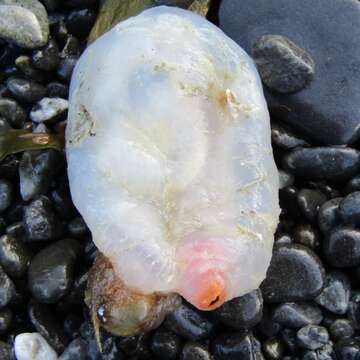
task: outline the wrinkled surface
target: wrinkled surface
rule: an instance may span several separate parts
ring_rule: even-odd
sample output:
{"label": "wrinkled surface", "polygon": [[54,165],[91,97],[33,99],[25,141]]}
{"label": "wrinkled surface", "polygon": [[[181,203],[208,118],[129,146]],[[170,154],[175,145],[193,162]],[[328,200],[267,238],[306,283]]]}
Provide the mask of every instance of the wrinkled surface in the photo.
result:
{"label": "wrinkled surface", "polygon": [[111,262],[115,271],[127,286],[142,292],[178,292],[199,309],[209,310],[234,297],[242,295],[258,287],[264,277],[270,261],[274,232],[278,219],[278,177],[271,150],[269,118],[259,78],[253,63],[246,53],[216,27],[193,13],[175,8],[157,7],[121,23],[88,47],[76,67],[71,84],[69,114],[66,137],[69,178],[73,200],[91,230],[95,244]]}

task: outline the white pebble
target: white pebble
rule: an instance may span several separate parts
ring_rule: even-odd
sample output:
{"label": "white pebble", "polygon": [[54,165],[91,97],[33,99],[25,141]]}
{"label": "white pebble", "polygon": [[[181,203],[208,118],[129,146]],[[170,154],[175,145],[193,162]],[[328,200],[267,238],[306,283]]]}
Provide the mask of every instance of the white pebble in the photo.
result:
{"label": "white pebble", "polygon": [[57,118],[62,115],[67,111],[68,107],[68,101],[64,99],[60,98],[48,98],[46,97],[42,99],[35,105],[30,113],[30,117],[33,122],[39,123],[51,120]]}
{"label": "white pebble", "polygon": [[14,344],[15,354],[17,360],[57,360],[58,358],[57,354],[53,349],[42,336],[38,333],[23,333],[16,336]]}

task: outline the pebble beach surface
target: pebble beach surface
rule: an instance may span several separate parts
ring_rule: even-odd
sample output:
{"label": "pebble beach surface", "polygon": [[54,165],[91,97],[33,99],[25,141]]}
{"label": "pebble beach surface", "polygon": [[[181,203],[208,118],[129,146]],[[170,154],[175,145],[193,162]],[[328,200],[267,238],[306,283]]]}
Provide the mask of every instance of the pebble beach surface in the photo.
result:
{"label": "pebble beach surface", "polygon": [[[347,92],[337,91],[338,116],[334,116],[334,104],[324,95],[317,93],[312,105],[314,122],[310,123],[309,108],[302,114],[301,99],[327,83],[323,78],[317,83],[318,63],[325,51],[316,41],[310,45],[310,36],[304,36],[302,44],[294,35],[296,23],[289,33],[275,29],[269,24],[267,35],[288,36],[291,43],[285,38],[251,38],[257,31],[248,31],[245,44],[256,43],[256,62],[262,61],[268,102],[275,106],[279,100],[296,109],[297,117],[291,118],[277,114],[272,116],[272,143],[281,183],[280,195],[281,217],[276,234],[272,261],[265,280],[258,289],[242,297],[234,299],[212,312],[202,312],[183,302],[156,330],[139,336],[124,338],[101,332],[102,352],[98,348],[88,309],[83,301],[88,272],[97,254],[89,230],[72,203],[69,191],[64,154],[53,149],[29,151],[5,157],[0,163],[0,360],[68,360],[165,359],[204,360],[208,359],[283,360],[359,360],[360,356],[360,145],[356,137],[360,121],[360,107],[356,97],[360,90],[352,78],[359,75],[360,56],[355,51],[349,54],[349,62],[335,58],[342,70],[342,83]],[[10,129],[27,129],[34,133],[63,134],[66,123],[68,88],[73,68],[86,45],[86,39],[98,12],[97,0],[0,0],[0,137]],[[217,19],[226,33],[236,32],[234,21],[241,18],[233,1],[223,0]],[[349,19],[347,27],[360,23],[360,5],[354,0],[343,0]],[[355,46],[346,27],[339,29],[344,45]],[[341,112],[349,105],[345,92],[353,93],[351,104],[343,119]],[[329,11],[341,11],[341,5],[329,0]],[[319,11],[317,27],[329,26],[329,16],[323,24]],[[286,70],[286,80],[272,77]],[[278,61],[269,67],[268,59],[275,55]],[[325,4],[326,0],[312,0],[318,6]],[[232,21],[227,18],[232,10]],[[21,17],[21,27],[16,21]]]}

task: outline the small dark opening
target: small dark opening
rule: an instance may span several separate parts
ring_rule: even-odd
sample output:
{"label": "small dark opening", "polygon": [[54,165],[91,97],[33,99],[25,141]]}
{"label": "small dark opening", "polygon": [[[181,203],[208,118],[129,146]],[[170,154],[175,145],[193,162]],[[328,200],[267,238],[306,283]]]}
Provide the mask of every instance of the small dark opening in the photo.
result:
{"label": "small dark opening", "polygon": [[211,306],[215,304],[219,301],[220,297],[218,295],[214,300],[210,302],[209,306]]}

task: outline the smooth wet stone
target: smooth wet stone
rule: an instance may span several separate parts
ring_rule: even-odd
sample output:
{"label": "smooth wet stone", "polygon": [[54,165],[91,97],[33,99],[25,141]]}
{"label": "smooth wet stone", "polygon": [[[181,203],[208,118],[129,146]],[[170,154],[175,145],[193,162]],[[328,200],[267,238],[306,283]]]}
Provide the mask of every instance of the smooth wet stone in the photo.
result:
{"label": "smooth wet stone", "polygon": [[206,318],[205,314],[196,310],[192,307],[186,304],[182,304],[171,313],[165,320],[164,324],[167,328],[180,336],[185,338],[189,340],[197,340],[205,338],[209,336],[213,332],[214,328],[214,324]]}
{"label": "smooth wet stone", "polygon": [[69,91],[68,86],[59,82],[50,82],[47,86],[47,95],[50,97],[60,98],[67,99],[68,97]]}
{"label": "smooth wet stone", "polygon": [[66,24],[69,32],[74,35],[80,39],[85,39],[88,35],[90,30],[96,19],[96,12],[91,9],[79,9],[81,10],[76,9],[70,13],[67,19]]}
{"label": "smooth wet stone", "polygon": [[57,360],[58,358],[56,353],[52,347],[48,343],[41,334],[37,333],[23,333],[16,336],[14,344],[14,349],[15,355],[17,360]]}
{"label": "smooth wet stone", "polygon": [[296,134],[290,129],[286,126],[278,124],[273,122],[271,125],[271,135],[272,143],[281,148],[286,150],[290,150],[297,147],[306,147],[310,145],[307,142]]}
{"label": "smooth wet stone", "polygon": [[88,349],[87,343],[82,339],[81,338],[77,338],[70,343],[65,350],[57,360],[86,360]]}
{"label": "smooth wet stone", "polygon": [[358,120],[360,111],[360,90],[358,86],[360,75],[356,64],[360,61],[360,3],[355,0],[340,1],[336,0],[309,0],[299,1],[277,0],[272,1],[254,0],[224,0],[220,2],[218,18],[221,29],[249,53],[254,43],[258,41],[264,35],[276,34],[286,36],[298,46],[306,51],[313,59],[315,63],[315,76],[309,85],[299,92],[291,94],[283,94],[266,91],[266,96],[270,110],[280,119],[318,141],[327,144],[345,144],[355,141],[359,134]]}
{"label": "smooth wet stone", "polygon": [[15,100],[4,98],[0,98],[0,116],[5,118],[10,124],[13,127],[17,128],[21,128],[24,124],[27,118],[27,115],[25,111]]}
{"label": "smooth wet stone", "polygon": [[27,237],[29,241],[40,241],[49,240],[55,238],[59,235],[59,225],[58,220],[53,210],[52,205],[50,201],[46,196],[40,196],[33,200],[30,204],[25,207],[24,216],[24,225]]}
{"label": "smooth wet stone", "polygon": [[329,332],[331,336],[331,337],[334,341],[338,341],[347,338],[351,338],[354,334],[355,331],[349,319],[337,319],[330,325],[329,330]]}
{"label": "smooth wet stone", "polygon": [[8,180],[4,179],[0,179],[0,212],[1,212],[7,209],[11,204],[13,196],[13,192],[12,185]]}
{"label": "smooth wet stone", "polygon": [[347,314],[349,319],[351,320],[353,326],[356,330],[360,330],[360,292],[358,291],[353,291],[351,295]]}
{"label": "smooth wet stone", "polygon": [[64,219],[69,220],[78,214],[74,205],[71,199],[68,184],[67,177],[60,182],[60,184],[58,187],[51,191],[51,197],[52,203],[57,213]]}
{"label": "smooth wet stone", "polygon": [[[13,315],[10,309],[8,308],[1,308],[0,311],[0,335],[5,334],[6,334],[9,329],[10,328],[13,316]],[[1,355],[0,358],[1,360]]]}
{"label": "smooth wet stone", "polygon": [[2,267],[0,265],[0,308],[1,308],[7,305],[14,299],[16,292],[15,286],[13,282],[9,277],[4,271]]}
{"label": "smooth wet stone", "polygon": [[29,287],[33,295],[39,302],[46,303],[55,303],[69,291],[73,283],[74,278],[74,268],[78,253],[79,253],[79,244],[74,240],[67,239],[58,241],[48,246],[37,253],[32,260],[29,267],[28,278]]}
{"label": "smooth wet stone", "polygon": [[24,152],[22,156],[19,168],[20,186],[20,192],[23,200],[28,201],[39,195],[48,193],[50,185],[54,178],[62,163],[62,156],[57,150],[49,149],[51,150],[34,151]]}
{"label": "smooth wet stone", "polygon": [[326,202],[327,198],[324,194],[317,190],[309,189],[301,189],[297,195],[297,199],[299,207],[302,213],[309,221],[313,222],[317,217],[318,212],[321,205]]}
{"label": "smooth wet stone", "polygon": [[30,113],[30,117],[33,122],[37,123],[48,122],[56,120],[65,115],[67,111],[68,107],[68,101],[64,99],[60,98],[50,98],[46,97],[41,99],[38,103],[34,105]]}
{"label": "smooth wet stone", "polygon": [[181,342],[178,336],[172,332],[162,327],[157,329],[152,337],[150,344],[150,348],[152,352],[157,358],[162,359],[176,359],[180,351],[181,345],[180,347]]}
{"label": "smooth wet stone", "polygon": [[299,345],[304,348],[312,350],[316,350],[326,344],[329,340],[329,335],[327,330],[325,327],[313,325],[307,325],[299,330],[297,333],[297,337]]}
{"label": "smooth wet stone", "polygon": [[7,234],[0,237],[0,263],[6,272],[11,276],[15,278],[19,278],[23,276],[27,269],[31,259],[31,253],[28,249],[23,242],[12,236]]}
{"label": "smooth wet stone", "polygon": [[283,326],[297,329],[310,324],[315,325],[320,324],[323,318],[321,310],[315,303],[311,302],[293,302],[291,303],[285,303],[281,304],[274,308],[272,316],[272,320]]}
{"label": "smooth wet stone", "polygon": [[308,85],[313,78],[315,70],[315,64],[310,55],[285,36],[277,35],[264,35],[253,44],[251,53],[264,84],[270,89],[276,92],[285,93],[298,92]]}
{"label": "smooth wet stone", "polygon": [[32,60],[33,64],[37,69],[46,71],[50,71],[56,68],[60,60],[59,53],[59,49],[56,42],[51,39],[45,47],[37,50],[33,52],[32,56]]}
{"label": "smooth wet stone", "polygon": [[274,302],[301,301],[314,299],[321,291],[324,285],[325,277],[323,265],[318,257],[309,249],[303,246],[295,244],[289,244],[287,245],[275,245],[271,262],[268,270],[266,279],[262,282],[261,289],[265,302]]}
{"label": "smooth wet stone", "polygon": [[65,350],[68,340],[54,315],[54,311],[48,306],[37,302],[32,300],[29,305],[28,310],[29,316],[31,323],[38,333],[39,332],[54,349],[57,353],[61,353]]}
{"label": "smooth wet stone", "polygon": [[10,42],[14,43],[20,47],[32,49],[44,46],[47,42],[49,34],[49,27],[47,13],[43,5],[38,0],[0,0],[0,38],[4,39]]}
{"label": "smooth wet stone", "polygon": [[344,223],[356,225],[360,225],[360,191],[356,191],[345,196],[339,205],[339,209],[338,211],[341,219]]}
{"label": "smooth wet stone", "polygon": [[285,169],[294,175],[303,178],[337,181],[345,180],[356,174],[360,168],[360,152],[354,149],[349,148],[331,147],[315,147],[311,148],[299,148],[294,150],[284,157],[283,162]]}
{"label": "smooth wet stone", "polygon": [[316,302],[328,310],[334,313],[339,314],[345,314],[347,310],[349,302],[350,294],[350,282],[348,278],[344,273],[340,272],[333,272],[326,275],[326,282],[324,287],[322,291],[316,299]]}
{"label": "smooth wet stone", "polygon": [[282,189],[286,187],[290,186],[294,184],[294,177],[289,173],[285,171],[281,170],[279,170],[279,189]]}
{"label": "smooth wet stone", "polygon": [[89,230],[84,220],[81,216],[79,216],[75,218],[68,223],[68,227],[69,233],[73,236],[77,238],[81,238],[88,234],[89,232]]}
{"label": "smooth wet stone", "polygon": [[344,190],[345,194],[349,194],[353,192],[360,191],[360,175],[357,175],[350,179],[346,185]]}
{"label": "smooth wet stone", "polygon": [[228,334],[224,333],[214,339],[212,343],[212,353],[215,359],[216,360],[251,360],[255,358],[256,354],[256,340],[251,333],[243,332],[235,333]]}
{"label": "smooth wet stone", "polygon": [[40,82],[44,80],[44,74],[40,71],[39,70],[34,68],[30,56],[24,55],[22,55],[17,58],[16,57],[15,63],[16,67],[26,76],[24,77]]}
{"label": "smooth wet stone", "polygon": [[318,214],[318,225],[323,234],[328,234],[332,229],[341,224],[341,220],[339,214],[339,205],[343,198],[338,197],[327,201],[320,208]]}
{"label": "smooth wet stone", "polygon": [[299,244],[303,245],[315,251],[319,249],[320,245],[320,240],[318,232],[315,227],[310,224],[304,224],[297,226],[294,230],[294,241]]}
{"label": "smooth wet stone", "polygon": [[67,58],[61,60],[58,66],[57,70],[57,74],[60,79],[64,81],[69,82],[71,78],[72,73],[77,62],[77,57],[65,57]]}
{"label": "smooth wet stone", "polygon": [[212,358],[208,350],[202,345],[198,343],[193,342],[189,342],[185,344],[183,348],[180,356],[180,360],[211,360]]}
{"label": "smooth wet stone", "polygon": [[329,342],[316,350],[308,350],[304,352],[302,356],[302,360],[332,360],[336,359],[333,347],[333,344],[330,340]]}
{"label": "smooth wet stone", "polygon": [[266,358],[270,360],[276,360],[281,359],[285,351],[283,343],[277,338],[271,338],[269,339],[268,339],[263,342],[262,349]]}
{"label": "smooth wet stone", "polygon": [[279,190],[279,199],[280,207],[282,211],[294,218],[297,218],[301,216],[299,207],[297,203],[297,197],[298,189],[294,186],[288,186]]}
{"label": "smooth wet stone", "polygon": [[360,265],[360,230],[355,229],[350,227],[337,227],[331,231],[327,237],[323,239],[323,250],[325,257],[326,261],[331,265],[337,267],[350,267]]}
{"label": "smooth wet stone", "polygon": [[20,102],[27,103],[32,103],[37,101],[44,97],[46,93],[46,88],[42,85],[32,80],[29,80],[17,77],[10,77],[6,83],[8,89],[16,100]]}
{"label": "smooth wet stone", "polygon": [[263,307],[263,301],[261,292],[259,289],[251,292],[241,297],[236,298],[227,302],[219,308],[214,311],[213,313],[216,319],[228,326],[238,329],[250,328],[254,326],[261,320]]}
{"label": "smooth wet stone", "polygon": [[358,360],[360,351],[360,338],[358,337],[354,337],[356,338],[346,339],[342,340],[335,344],[334,348],[337,359],[342,360]]}

